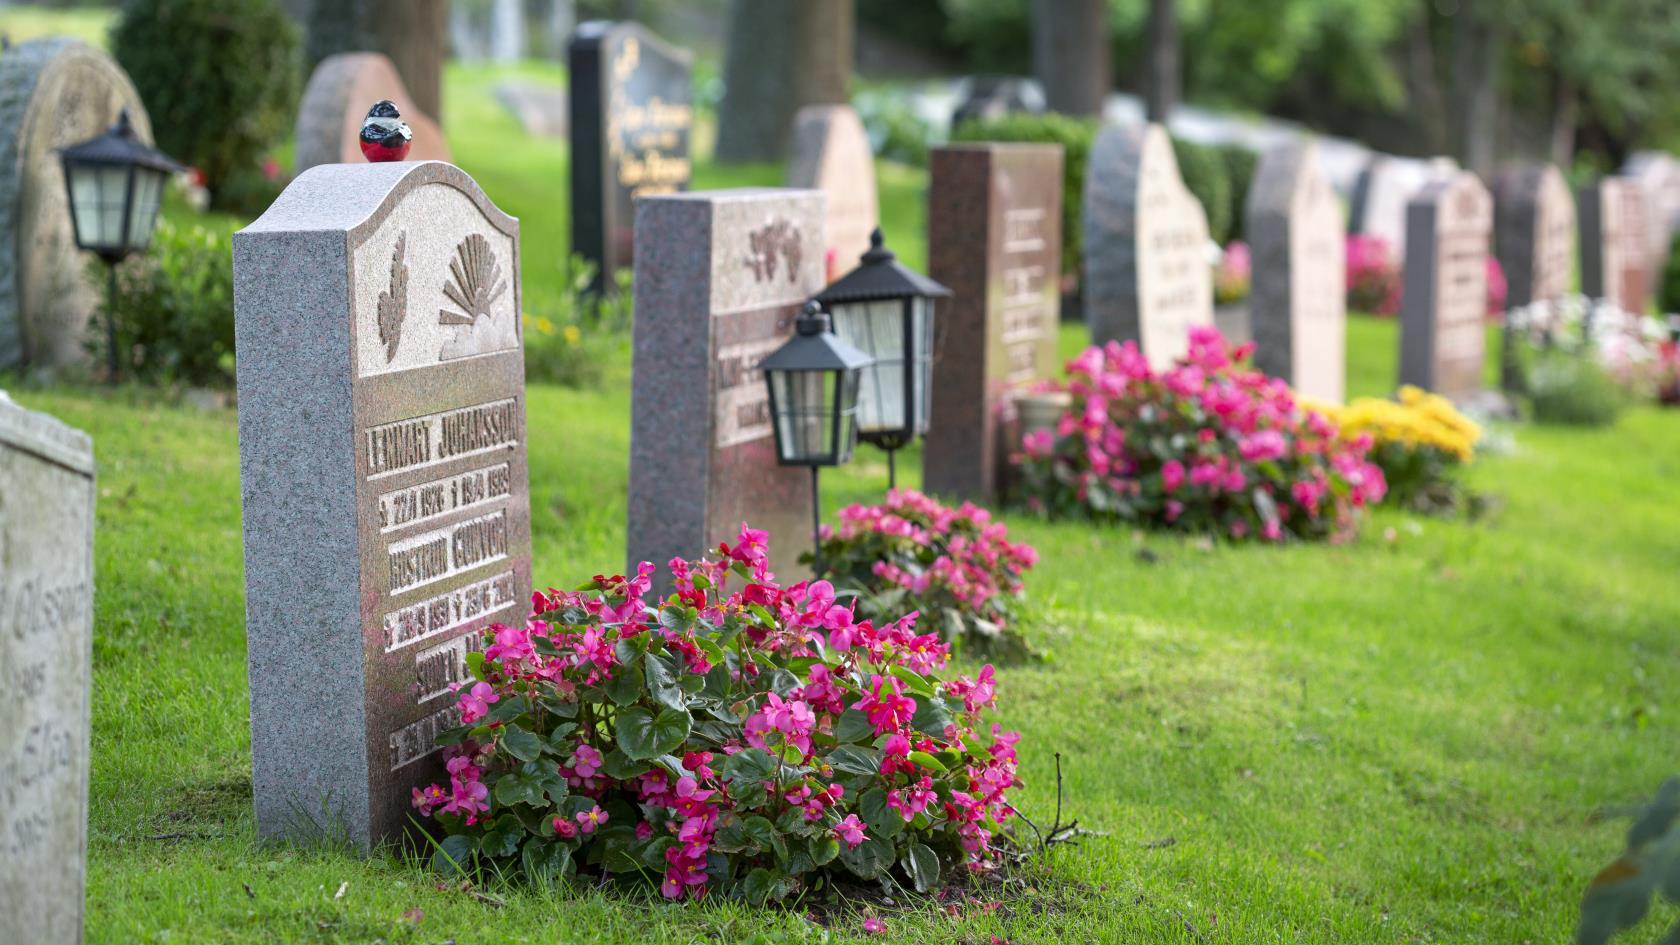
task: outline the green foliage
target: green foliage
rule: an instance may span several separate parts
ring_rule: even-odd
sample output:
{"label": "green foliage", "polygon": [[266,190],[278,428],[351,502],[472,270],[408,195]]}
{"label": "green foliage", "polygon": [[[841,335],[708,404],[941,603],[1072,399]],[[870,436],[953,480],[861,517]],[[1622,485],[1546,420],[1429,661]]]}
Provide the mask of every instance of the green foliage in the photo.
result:
{"label": "green foliage", "polygon": [[1589,352],[1538,351],[1522,370],[1521,383],[1527,395],[1536,421],[1578,426],[1607,426],[1615,423],[1626,405],[1627,397],[1623,390]]}
{"label": "green foliage", "polygon": [[[1671,777],[1662,784],[1656,797],[1644,806],[1608,812],[1613,816],[1632,818],[1623,855],[1595,875],[1583,899],[1576,935],[1577,945],[1604,945],[1618,932],[1630,930],[1646,917],[1656,896],[1680,906],[1680,777]],[[1675,922],[1661,940],[1664,944],[1680,941],[1680,921]]]}
{"label": "green foliage", "polygon": [[238,172],[255,168],[258,157],[288,136],[294,119],[300,84],[300,42],[297,28],[272,0],[130,0],[110,35],[113,55],[131,77],[148,111],[159,147],[172,156],[203,171],[213,195]]}
{"label": "green foliage", "polygon": [[1660,310],[1665,313],[1680,313],[1680,237],[1672,242],[1669,254],[1662,275],[1659,292],[1658,303]]}
{"label": "green foliage", "polygon": [[1173,145],[1181,176],[1186,186],[1198,198],[1206,213],[1210,238],[1223,246],[1230,236],[1233,202],[1231,184],[1223,157],[1216,148],[1187,141],[1174,137]]}
{"label": "green foliage", "polygon": [[1246,200],[1257,169],[1259,154],[1246,146],[1238,144],[1220,145],[1216,150],[1225,168],[1230,194],[1229,231],[1228,240],[1246,239]]}
{"label": "green foliage", "polygon": [[[116,302],[117,342],[123,379],[155,384],[181,383],[195,386],[230,387],[234,380],[234,322],[231,243],[224,234],[202,226],[181,227],[160,219],[149,254],[134,257],[119,268]],[[106,311],[90,325],[89,344],[101,366],[106,362]],[[103,263],[90,263],[90,276],[103,285],[106,274]]]}
{"label": "green foliage", "polygon": [[598,389],[607,379],[606,367],[627,345],[633,307],[633,276],[629,268],[615,272],[611,291],[597,294],[588,291],[596,266],[580,256],[572,256],[561,266],[566,289],[557,296],[559,303],[550,310],[524,314],[526,375],[528,381],[546,382],[576,389]]}
{"label": "green foliage", "polygon": [[1064,272],[1078,272],[1082,261],[1082,196],[1089,152],[1096,133],[1097,123],[1052,113],[1042,114],[1012,114],[993,120],[969,122],[953,130],[953,141],[985,141],[1055,143],[1063,146],[1064,160],[1062,265]]}

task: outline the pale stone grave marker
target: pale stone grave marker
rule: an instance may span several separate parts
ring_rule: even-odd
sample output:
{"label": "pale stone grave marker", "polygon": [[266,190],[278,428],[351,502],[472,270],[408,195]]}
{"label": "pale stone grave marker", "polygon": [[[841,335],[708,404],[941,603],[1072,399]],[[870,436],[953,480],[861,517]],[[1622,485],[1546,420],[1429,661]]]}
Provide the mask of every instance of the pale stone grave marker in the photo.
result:
{"label": "pale stone grave marker", "polygon": [[1589,298],[1606,300],[1628,312],[1643,313],[1648,296],[1648,245],[1646,193],[1631,178],[1605,177],[1580,189],[1576,195],[1581,248],[1581,290]]}
{"label": "pale stone grave marker", "polygon": [[870,236],[879,223],[877,194],[872,151],[863,124],[854,110],[848,105],[814,105],[801,108],[795,118],[790,161],[786,180],[788,187],[816,189],[826,194],[826,248],[824,258],[826,281],[830,282],[852,269],[870,246]]}
{"label": "pale stone grave marker", "polygon": [[1400,380],[1462,402],[1481,392],[1485,342],[1484,322],[1487,298],[1487,259],[1493,222],[1492,197],[1474,174],[1465,172],[1427,185],[1408,205],[1407,235],[1409,243],[1402,298]]}
{"label": "pale stone grave marker", "polygon": [[1355,180],[1349,215],[1349,232],[1381,238],[1397,264],[1403,264],[1407,251],[1408,202],[1428,183],[1452,177],[1458,168],[1451,158],[1439,157],[1427,160],[1405,159],[1376,155],[1371,158]]}
{"label": "pale stone grave marker", "polygon": [[1318,163],[1316,145],[1295,141],[1268,150],[1261,159],[1246,204],[1246,231],[1252,255],[1251,321],[1257,368],[1288,381],[1295,390],[1316,399],[1339,403],[1345,397],[1345,298],[1344,231],[1340,205],[1330,181]]}
{"label": "pale stone grave marker", "polygon": [[264,837],[344,836],[363,849],[400,833],[410,812],[410,792],[443,774],[434,736],[460,720],[450,685],[465,679],[465,656],[487,622],[521,622],[527,615],[532,590],[518,223],[497,209],[464,171],[439,161],[320,166],[298,177],[264,214],[234,237],[236,328],[254,784],[258,833]]}
{"label": "pale stone grave marker", "polygon": [[19,408],[0,390],[0,568],[0,732],[0,869],[0,942],[40,945],[71,945],[82,941],[86,867],[93,581],[94,467],[90,438],[52,418]]}
{"label": "pale stone grave marker", "polygon": [[1646,239],[1645,258],[1651,261],[1647,266],[1647,296],[1655,293],[1671,251],[1673,238],[1680,230],[1680,158],[1666,152],[1656,151],[1641,151],[1633,153],[1624,164],[1620,173],[1637,181],[1646,198]]}
{"label": "pale stone grave marker", "polygon": [[1206,212],[1182,181],[1169,135],[1159,124],[1138,127],[1101,129],[1091,148],[1084,191],[1085,305],[1094,343],[1135,340],[1150,363],[1159,370],[1186,353],[1190,328],[1214,325],[1212,273]]}
{"label": "pale stone grave marker", "polygon": [[799,579],[798,554],[808,549],[811,486],[808,468],[778,466],[765,381],[757,365],[791,336],[800,305],[823,287],[823,194],[808,190],[748,188],[642,198],[637,204],[635,304],[627,566],[648,560],[661,567],[673,557],[693,558],[734,539],[743,522],[770,532],[773,570],[788,584]]}
{"label": "pale stone grave marker", "polygon": [[424,114],[412,99],[390,59],[378,52],[337,53],[321,61],[309,78],[301,100],[295,127],[295,168],[298,173],[322,164],[345,163],[359,164],[367,161],[360,149],[358,135],[370,105],[380,100],[391,100],[413,132],[409,160],[450,160],[450,151],[435,118]]}
{"label": "pale stone grave marker", "polygon": [[1574,200],[1561,173],[1551,164],[1530,163],[1508,169],[1497,180],[1495,246],[1508,287],[1507,308],[1515,309],[1539,302],[1555,302],[1568,293],[1575,257],[1576,219]]}
{"label": "pale stone grave marker", "polygon": [[923,488],[932,493],[986,500],[999,492],[1002,467],[1014,443],[1011,396],[1033,380],[1052,376],[1057,369],[1056,342],[1060,310],[1062,153],[1060,145],[987,143],[955,145],[933,150],[930,163],[929,226],[928,244],[930,277],[953,290],[953,297],[941,308],[937,324],[930,394],[930,421],[923,454]]}

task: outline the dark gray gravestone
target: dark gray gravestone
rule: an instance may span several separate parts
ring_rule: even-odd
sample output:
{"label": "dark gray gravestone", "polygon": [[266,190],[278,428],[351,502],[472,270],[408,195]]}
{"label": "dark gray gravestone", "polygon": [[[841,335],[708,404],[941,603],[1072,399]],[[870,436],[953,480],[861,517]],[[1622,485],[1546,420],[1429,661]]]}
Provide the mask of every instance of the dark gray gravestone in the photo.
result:
{"label": "dark gray gravestone", "polygon": [[1153,367],[1165,368],[1187,351],[1190,327],[1214,325],[1212,277],[1206,212],[1181,179],[1169,136],[1161,125],[1101,129],[1092,145],[1084,190],[1084,296],[1093,343],[1135,340]]}
{"label": "dark gray gravestone", "polygon": [[89,319],[102,298],[102,285],[87,277],[91,257],[76,248],[61,164],[56,149],[94,137],[109,128],[125,106],[139,139],[150,143],[151,131],[146,112],[127,74],[106,53],[71,38],[47,38],[19,44],[0,57],[0,367],[55,368],[84,362]]}
{"label": "dark gray gravestone", "polygon": [[985,500],[998,494],[1002,464],[1013,445],[1011,397],[1032,380],[1051,376],[1057,368],[1056,343],[1060,306],[1062,150],[1057,144],[969,144],[935,149],[930,160],[929,231],[928,247],[930,275],[954,293],[940,311],[931,380],[930,422],[923,455],[924,489],[933,493]]}
{"label": "dark gray gravestone", "polygon": [[1409,243],[1402,296],[1400,383],[1414,385],[1462,402],[1481,392],[1485,342],[1484,322],[1487,296],[1487,258],[1493,222],[1492,197],[1474,174],[1462,171],[1451,178],[1430,183],[1408,204],[1407,233]]}
{"label": "dark gray gravestone", "polygon": [[823,287],[823,195],[813,190],[739,189],[643,198],[638,202],[628,539],[628,567],[647,560],[661,567],[673,557],[693,558],[735,537],[743,521],[770,532],[773,569],[788,583],[798,579],[797,556],[808,547],[811,492],[809,469],[778,466],[765,381],[756,366],[790,336],[800,305]]}
{"label": "dark gray gravestone", "polygon": [[1587,297],[1608,301],[1626,312],[1643,313],[1648,299],[1649,269],[1646,195],[1635,180],[1623,177],[1605,177],[1580,189],[1576,195],[1581,249],[1581,290]]}
{"label": "dark gray gravestone", "polygon": [[1252,255],[1251,326],[1257,368],[1288,381],[1295,390],[1319,400],[1340,403],[1345,397],[1345,248],[1341,209],[1334,190],[1319,165],[1315,145],[1295,141],[1269,150],[1261,159],[1246,204],[1246,231]]}
{"label": "dark gray gravestone", "polygon": [[298,177],[260,218],[234,237],[236,329],[254,785],[258,833],[264,837],[345,837],[363,850],[400,832],[410,812],[410,791],[442,776],[434,736],[460,719],[449,685],[464,679],[464,658],[486,623],[523,621],[530,600],[530,535],[517,221],[500,212],[462,170],[440,162],[322,165]]}
{"label": "dark gray gravestone", "polygon": [[1567,294],[1575,258],[1576,220],[1574,200],[1562,175],[1553,164],[1528,163],[1507,169],[1497,180],[1495,196],[1495,247],[1508,287],[1507,307],[1515,309],[1537,302],[1555,302]]}
{"label": "dark gray gravestone", "polygon": [[0,892],[0,942],[67,945],[82,942],[86,856],[93,583],[94,465],[90,438],[51,418],[19,408],[0,390],[0,550],[0,732]]}
{"label": "dark gray gravestone", "polygon": [[1383,241],[1397,263],[1403,263],[1407,249],[1407,204],[1428,183],[1449,177],[1458,169],[1451,158],[1438,157],[1426,161],[1374,155],[1356,178],[1351,198],[1348,230],[1352,233],[1378,237]]}
{"label": "dark gray gravestone", "polygon": [[633,263],[634,200],[641,197],[686,191],[691,177],[690,142],[692,123],[692,54],[668,44],[638,23],[592,21],[580,24],[568,47],[572,149],[571,182],[571,249],[598,266],[594,289],[610,283],[614,272]]}

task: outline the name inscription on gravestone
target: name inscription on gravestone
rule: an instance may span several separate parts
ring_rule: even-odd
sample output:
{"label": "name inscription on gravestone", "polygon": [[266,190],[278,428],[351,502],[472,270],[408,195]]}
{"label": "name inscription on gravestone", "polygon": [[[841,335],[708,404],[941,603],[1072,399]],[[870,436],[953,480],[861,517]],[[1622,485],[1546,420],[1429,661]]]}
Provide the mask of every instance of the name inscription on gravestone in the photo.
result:
{"label": "name inscription on gravestone", "polygon": [[[450,686],[466,679],[465,661],[485,624],[524,619],[531,579],[517,222],[499,212],[467,176],[449,164],[323,165],[299,177],[263,217],[235,237],[236,296],[252,694],[253,772],[260,834],[298,837],[342,830],[364,848],[403,829],[411,789],[441,776],[434,736],[460,720]],[[338,720],[327,732],[299,709],[326,698]],[[316,486],[305,494],[282,485],[306,475]],[[352,376],[334,375],[333,365],[349,363]],[[333,432],[341,423],[353,433],[348,443]]]}
{"label": "name inscription on gravestone", "polygon": [[1402,329],[1400,380],[1460,401],[1480,392],[1484,358],[1487,287],[1487,257],[1493,221],[1492,198],[1474,174],[1460,172],[1450,179],[1429,184],[1408,206],[1407,229],[1409,244],[1401,313]]}

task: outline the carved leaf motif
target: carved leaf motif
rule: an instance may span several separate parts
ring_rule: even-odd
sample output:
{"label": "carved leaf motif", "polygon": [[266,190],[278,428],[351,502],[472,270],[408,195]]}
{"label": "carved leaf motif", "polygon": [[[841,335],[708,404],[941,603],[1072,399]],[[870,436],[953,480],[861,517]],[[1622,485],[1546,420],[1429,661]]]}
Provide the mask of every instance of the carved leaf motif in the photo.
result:
{"label": "carved leaf motif", "polygon": [[394,360],[407,312],[407,297],[408,271],[404,261],[406,233],[400,233],[392,256],[389,288],[380,294],[377,304],[377,320],[379,337],[386,347],[387,362]]}
{"label": "carved leaf motif", "polygon": [[450,264],[451,280],[445,284],[443,291],[446,297],[463,311],[439,310],[440,325],[473,325],[481,318],[490,319],[492,306],[506,291],[508,287],[488,240],[482,234],[474,233],[467,236],[457,248],[456,257]]}

